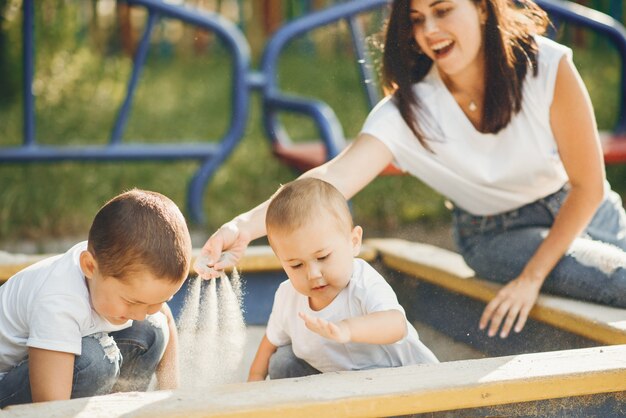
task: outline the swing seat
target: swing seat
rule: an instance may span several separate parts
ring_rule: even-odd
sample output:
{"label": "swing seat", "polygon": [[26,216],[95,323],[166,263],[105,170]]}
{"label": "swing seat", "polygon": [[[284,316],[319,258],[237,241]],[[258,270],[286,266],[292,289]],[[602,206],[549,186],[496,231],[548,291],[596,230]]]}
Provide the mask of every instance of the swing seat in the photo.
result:
{"label": "swing seat", "polygon": [[[276,141],[272,146],[272,152],[280,161],[288,166],[293,168],[300,172],[304,172],[310,169],[318,166],[326,162],[326,150],[324,144],[320,141],[314,141],[294,143],[287,145],[282,144]],[[604,160],[606,164],[622,164],[626,163],[626,133],[618,134],[611,132],[600,132],[601,143],[603,152]],[[394,165],[390,163],[379,175],[402,175],[405,173]]]}
{"label": "swing seat", "polygon": [[[300,172],[304,172],[310,169],[318,166],[326,162],[326,149],[322,141],[310,142],[293,143],[289,145],[284,145],[275,141],[272,147],[273,153],[280,161]],[[394,165],[390,163],[379,175],[402,175],[405,173]]]}
{"label": "swing seat", "polygon": [[604,157],[605,164],[621,164],[626,163],[626,133],[618,134],[610,132],[605,132],[600,134],[601,141]]}

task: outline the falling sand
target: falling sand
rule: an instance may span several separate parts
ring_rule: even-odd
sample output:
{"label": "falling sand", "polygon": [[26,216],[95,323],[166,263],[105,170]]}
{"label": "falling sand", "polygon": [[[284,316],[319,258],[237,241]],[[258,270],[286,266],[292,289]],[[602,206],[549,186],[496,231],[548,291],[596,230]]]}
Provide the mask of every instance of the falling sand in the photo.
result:
{"label": "falling sand", "polygon": [[243,318],[241,282],[237,271],[233,270],[230,280],[224,272],[219,279],[203,280],[198,277],[190,278],[186,295],[179,322],[179,343],[181,388],[196,388],[234,382],[236,371],[242,359],[246,335],[246,330]]}

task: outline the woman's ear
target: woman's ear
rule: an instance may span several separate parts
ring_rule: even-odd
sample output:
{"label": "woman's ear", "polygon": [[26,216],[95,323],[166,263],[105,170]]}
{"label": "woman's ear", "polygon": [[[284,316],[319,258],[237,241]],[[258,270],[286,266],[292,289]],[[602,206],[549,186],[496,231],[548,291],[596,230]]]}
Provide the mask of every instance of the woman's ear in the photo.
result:
{"label": "woman's ear", "polygon": [[87,278],[92,278],[97,268],[97,263],[95,259],[92,254],[88,251],[81,251],[79,258],[80,266],[83,272]]}
{"label": "woman's ear", "polygon": [[483,0],[478,3],[477,8],[478,8],[479,20],[482,27],[486,24],[488,16],[487,7],[487,1],[490,1],[488,0]]}
{"label": "woman's ear", "polygon": [[355,226],[352,231],[351,233],[351,237],[353,248],[353,256],[355,257],[359,255],[361,249],[362,239],[363,229],[359,226]]}

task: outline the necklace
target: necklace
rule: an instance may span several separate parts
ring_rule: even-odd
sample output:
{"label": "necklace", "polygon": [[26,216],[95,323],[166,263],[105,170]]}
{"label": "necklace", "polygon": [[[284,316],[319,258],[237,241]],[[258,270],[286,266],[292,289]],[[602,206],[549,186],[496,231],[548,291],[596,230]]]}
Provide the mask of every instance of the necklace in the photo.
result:
{"label": "necklace", "polygon": [[468,106],[468,110],[471,112],[475,112],[477,110],[477,106],[475,102],[472,100],[471,99]]}

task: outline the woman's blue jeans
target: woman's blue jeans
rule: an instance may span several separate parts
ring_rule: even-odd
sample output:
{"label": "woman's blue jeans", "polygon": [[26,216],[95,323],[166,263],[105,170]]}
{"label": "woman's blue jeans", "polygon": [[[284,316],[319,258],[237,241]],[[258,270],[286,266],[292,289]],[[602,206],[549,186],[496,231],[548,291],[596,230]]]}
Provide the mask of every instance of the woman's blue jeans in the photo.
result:
{"label": "woman's blue jeans", "polygon": [[[546,236],[568,192],[566,187],[553,194],[515,210],[492,216],[475,216],[458,208],[453,209],[453,225],[454,237],[459,250],[466,262],[475,272],[478,277],[501,283],[507,283],[518,276]],[[568,297],[622,308],[626,308],[626,215],[619,195],[611,191],[601,205],[583,234],[575,239],[566,253],[551,272],[543,284],[542,291]]]}
{"label": "woman's blue jeans", "polygon": [[[143,391],[147,390],[157,366],[161,358],[166,344],[164,331],[151,320],[134,321],[132,326],[124,330],[108,333],[98,333],[83,337],[81,355],[75,357],[71,398],[76,398],[99,395],[123,391]],[[0,408],[15,404],[32,403],[29,375],[28,358],[8,372],[0,382]]]}

